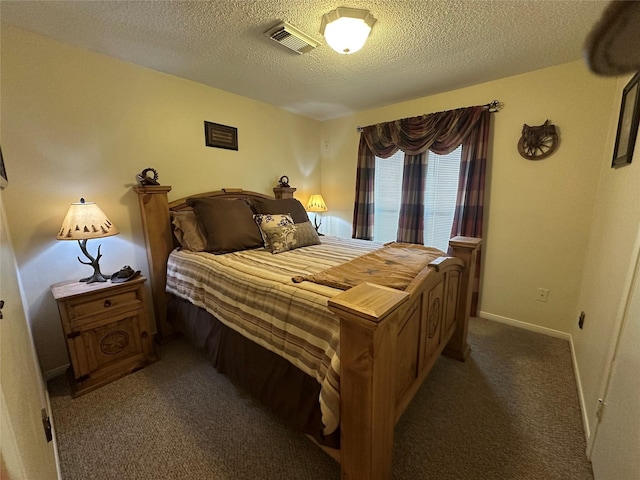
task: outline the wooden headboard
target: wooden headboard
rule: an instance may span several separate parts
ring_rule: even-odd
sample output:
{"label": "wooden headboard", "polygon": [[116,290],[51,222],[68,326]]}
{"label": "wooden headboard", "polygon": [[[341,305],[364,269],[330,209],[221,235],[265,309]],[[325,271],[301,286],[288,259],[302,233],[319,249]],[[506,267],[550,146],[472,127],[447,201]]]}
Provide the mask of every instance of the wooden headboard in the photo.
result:
{"label": "wooden headboard", "polygon": [[170,215],[170,211],[182,211],[192,209],[186,203],[187,198],[200,197],[215,197],[229,199],[274,198],[279,199],[292,198],[296,189],[289,187],[274,187],[274,197],[268,195],[236,188],[230,188],[192,195],[168,203],[168,193],[172,187],[164,185],[137,185],[133,187],[138,196],[149,266],[150,285],[152,293],[156,324],[156,340],[160,342],[175,335],[175,330],[167,320],[166,269],[169,255],[175,247]]}

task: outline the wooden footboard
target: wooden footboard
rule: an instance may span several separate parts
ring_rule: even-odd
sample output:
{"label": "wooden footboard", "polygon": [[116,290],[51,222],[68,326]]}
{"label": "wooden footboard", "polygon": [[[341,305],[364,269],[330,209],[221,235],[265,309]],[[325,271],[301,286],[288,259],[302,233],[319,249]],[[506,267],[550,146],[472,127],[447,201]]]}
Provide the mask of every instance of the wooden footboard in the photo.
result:
{"label": "wooden footboard", "polygon": [[405,292],[365,283],[344,292],[329,301],[329,308],[341,319],[341,446],[339,455],[332,451],[332,456],[340,458],[343,480],[389,480],[391,476],[394,427],[441,353],[464,360],[469,350],[466,339],[471,296],[470,283],[481,238],[456,237],[449,242],[455,257],[441,257],[427,266],[416,278]]}

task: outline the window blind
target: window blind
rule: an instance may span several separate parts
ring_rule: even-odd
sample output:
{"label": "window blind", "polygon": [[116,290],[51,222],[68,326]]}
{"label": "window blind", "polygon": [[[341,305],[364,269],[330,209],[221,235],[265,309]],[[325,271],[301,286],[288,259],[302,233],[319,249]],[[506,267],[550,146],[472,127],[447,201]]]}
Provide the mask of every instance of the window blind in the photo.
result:
{"label": "window blind", "polygon": [[400,150],[390,157],[385,159],[376,157],[375,170],[374,197],[374,222],[373,237],[375,241],[387,242],[396,240],[401,200],[404,153]]}
{"label": "window blind", "polygon": [[434,246],[442,250],[446,251],[448,247],[455,209],[458,187],[461,152],[461,147],[459,147],[448,155],[436,155],[429,151],[426,188],[425,193],[424,234],[424,245]]}
{"label": "window blind", "polygon": [[[424,202],[424,244],[447,250],[453,219],[457,194],[461,152],[461,146],[447,155],[437,155],[428,151],[428,163]],[[376,157],[374,195],[374,240],[384,242],[396,240],[401,198],[404,152],[399,151],[391,157],[386,159]]]}

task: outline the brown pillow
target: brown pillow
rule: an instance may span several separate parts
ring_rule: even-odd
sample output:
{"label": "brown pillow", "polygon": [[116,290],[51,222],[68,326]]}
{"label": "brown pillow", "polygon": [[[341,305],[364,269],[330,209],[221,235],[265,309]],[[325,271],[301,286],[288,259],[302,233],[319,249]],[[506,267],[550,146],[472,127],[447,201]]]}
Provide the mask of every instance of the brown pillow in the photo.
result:
{"label": "brown pillow", "polygon": [[295,224],[307,222],[309,219],[307,213],[303,205],[296,198],[284,199],[268,199],[258,198],[251,200],[253,209],[256,214],[290,214]]}
{"label": "brown pillow", "polygon": [[205,234],[199,224],[195,212],[188,210],[171,213],[172,221],[174,228],[174,233],[179,243],[183,249],[199,252],[206,250],[207,243]]}
{"label": "brown pillow", "polygon": [[263,247],[260,231],[253,219],[253,212],[247,203],[243,200],[229,200],[213,197],[187,198],[186,204],[192,207],[205,234],[207,241],[206,251],[213,253],[227,253],[242,250]]}

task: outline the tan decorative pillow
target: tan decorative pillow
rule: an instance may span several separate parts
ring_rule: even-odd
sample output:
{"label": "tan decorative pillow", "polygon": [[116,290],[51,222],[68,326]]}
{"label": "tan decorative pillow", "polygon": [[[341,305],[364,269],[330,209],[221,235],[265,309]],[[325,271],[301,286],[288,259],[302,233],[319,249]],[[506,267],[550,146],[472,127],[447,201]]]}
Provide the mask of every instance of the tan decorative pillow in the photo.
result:
{"label": "tan decorative pillow", "polygon": [[270,214],[254,214],[253,218],[256,222],[260,230],[264,243],[265,248],[270,248],[268,237],[265,232],[267,230],[277,228],[285,225],[294,223],[292,217],[288,214]]}
{"label": "tan decorative pillow", "polygon": [[172,212],[172,216],[174,228],[174,233],[179,243],[183,249],[198,252],[206,250],[206,238],[199,224],[196,216],[193,211],[183,211],[181,212]]}
{"label": "tan decorative pillow", "polygon": [[307,222],[295,224],[287,224],[265,230],[265,233],[268,239],[272,253],[276,254],[306,246],[315,245],[321,243],[318,235],[311,223]]}

